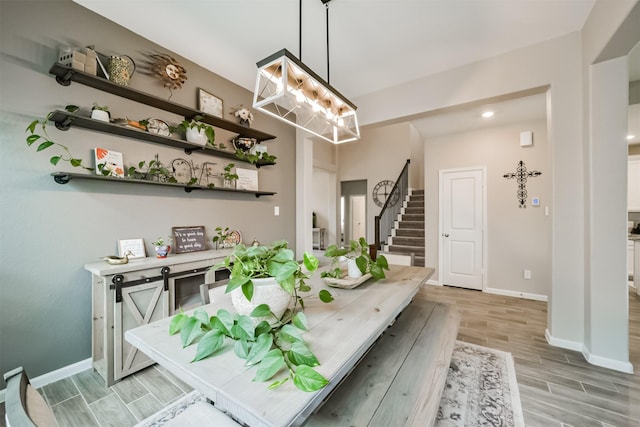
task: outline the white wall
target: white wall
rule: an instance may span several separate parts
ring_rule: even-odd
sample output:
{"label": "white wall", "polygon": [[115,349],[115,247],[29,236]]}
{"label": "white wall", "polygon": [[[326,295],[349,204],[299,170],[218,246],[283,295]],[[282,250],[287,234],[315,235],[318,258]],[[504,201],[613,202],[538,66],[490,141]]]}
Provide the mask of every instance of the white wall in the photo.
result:
{"label": "white wall", "polygon": [[[546,122],[538,120],[431,138],[425,140],[426,265],[436,268],[435,278],[439,277],[439,208],[438,204],[439,186],[438,175],[440,170],[469,167],[484,166],[487,171],[487,229],[485,233],[487,241],[487,282],[484,287],[494,290],[508,291],[517,294],[529,294],[546,297],[550,294],[551,274],[551,218],[545,215],[545,206],[550,206],[552,199],[552,176],[550,152],[546,134]],[[520,208],[517,197],[517,182],[513,179],[509,180],[503,177],[504,173],[514,172],[521,159],[529,171],[540,171],[543,175],[528,179],[526,185],[528,196],[526,208]],[[534,146],[519,147],[519,133],[526,130],[534,131]],[[532,279],[526,281],[523,277],[523,269],[532,270]],[[540,198],[541,206],[535,207],[531,205],[533,196]]]}

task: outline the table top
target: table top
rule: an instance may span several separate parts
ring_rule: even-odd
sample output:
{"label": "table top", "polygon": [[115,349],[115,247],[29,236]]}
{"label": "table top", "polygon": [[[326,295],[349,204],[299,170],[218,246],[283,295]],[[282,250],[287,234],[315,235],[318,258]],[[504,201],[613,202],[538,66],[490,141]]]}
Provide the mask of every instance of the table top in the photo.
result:
{"label": "table top", "polygon": [[[125,337],[129,342],[184,381],[207,396],[217,407],[230,413],[238,420],[253,427],[300,425],[310,415],[349,372],[382,333],[411,301],[421,285],[433,274],[434,269],[392,265],[386,279],[378,281],[371,280],[352,290],[328,288],[317,272],[310,281],[313,291],[305,300],[305,312],[310,329],[303,336],[321,364],[315,369],[330,381],[326,387],[313,393],[301,392],[290,381],[276,389],[268,390],[270,382],[252,382],[256,372],[255,367],[244,367],[244,361],[234,354],[232,340],[227,340],[223,348],[207,359],[191,363],[196,351],[196,344],[182,349],[179,334],[169,337],[168,330],[171,317],[127,331]],[[212,316],[222,307],[234,313],[229,295],[224,294],[224,288],[215,288],[216,294],[212,303],[203,307]],[[317,292],[321,289],[328,289],[334,296],[335,300],[328,304],[318,301]]]}

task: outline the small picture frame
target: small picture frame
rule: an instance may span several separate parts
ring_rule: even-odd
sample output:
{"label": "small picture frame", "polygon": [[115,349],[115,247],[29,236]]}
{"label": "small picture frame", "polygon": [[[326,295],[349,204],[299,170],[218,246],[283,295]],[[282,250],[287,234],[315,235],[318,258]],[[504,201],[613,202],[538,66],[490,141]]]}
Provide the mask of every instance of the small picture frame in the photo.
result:
{"label": "small picture frame", "polygon": [[146,258],[146,253],[143,238],[137,239],[130,239],[118,240],[118,255],[123,258],[127,252],[130,251],[132,255],[127,256],[129,259],[140,258]]}
{"label": "small picture frame", "polygon": [[198,109],[203,112],[212,116],[223,118],[223,100],[208,92],[203,89],[199,88],[198,91]]}

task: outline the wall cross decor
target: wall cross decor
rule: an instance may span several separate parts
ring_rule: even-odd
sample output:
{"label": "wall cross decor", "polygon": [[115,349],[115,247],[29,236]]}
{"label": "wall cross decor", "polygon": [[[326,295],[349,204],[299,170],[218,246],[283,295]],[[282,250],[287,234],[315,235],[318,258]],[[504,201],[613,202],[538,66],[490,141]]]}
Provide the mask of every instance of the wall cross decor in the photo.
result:
{"label": "wall cross decor", "polygon": [[515,173],[507,173],[502,176],[507,179],[516,178],[518,185],[517,197],[519,201],[519,208],[526,208],[526,202],[527,196],[526,183],[528,177],[539,177],[542,173],[538,171],[528,171],[523,161],[522,160],[518,162],[518,166]]}

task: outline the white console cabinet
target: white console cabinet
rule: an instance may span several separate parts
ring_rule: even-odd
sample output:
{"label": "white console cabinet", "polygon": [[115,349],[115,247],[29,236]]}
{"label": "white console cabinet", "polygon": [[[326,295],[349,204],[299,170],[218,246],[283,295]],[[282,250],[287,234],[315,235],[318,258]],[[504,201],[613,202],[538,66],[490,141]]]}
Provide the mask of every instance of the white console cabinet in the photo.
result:
{"label": "white console cabinet", "polygon": [[83,267],[92,274],[92,351],[93,367],[104,378],[106,385],[110,386],[124,377],[140,370],[154,363],[154,362],[123,339],[125,331],[171,315],[181,307],[185,310],[201,305],[199,285],[203,283],[210,283],[216,280],[210,267],[220,262],[230,253],[232,249],[222,249],[172,255],[163,259],[153,258],[135,259],[124,265],[111,265],[105,262],[88,264]]}

